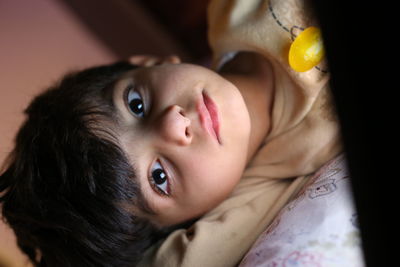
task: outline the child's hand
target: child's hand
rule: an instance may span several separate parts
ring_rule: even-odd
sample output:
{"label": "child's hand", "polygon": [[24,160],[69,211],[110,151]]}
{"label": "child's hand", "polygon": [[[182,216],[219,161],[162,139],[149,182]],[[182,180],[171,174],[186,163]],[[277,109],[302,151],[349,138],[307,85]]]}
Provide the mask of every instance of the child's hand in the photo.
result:
{"label": "child's hand", "polygon": [[137,55],[129,57],[129,61],[130,63],[136,65],[142,66],[144,67],[148,67],[156,65],[160,65],[168,63],[171,64],[177,64],[181,63],[181,61],[179,57],[175,55],[171,55],[166,57],[161,57],[150,55]]}

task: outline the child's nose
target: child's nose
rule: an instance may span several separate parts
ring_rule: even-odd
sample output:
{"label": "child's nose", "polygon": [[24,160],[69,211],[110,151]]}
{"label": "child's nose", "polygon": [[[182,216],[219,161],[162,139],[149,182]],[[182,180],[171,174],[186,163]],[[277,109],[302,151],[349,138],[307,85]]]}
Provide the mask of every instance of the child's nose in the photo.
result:
{"label": "child's nose", "polygon": [[189,128],[191,121],[188,117],[186,117],[184,112],[182,108],[177,105],[173,105],[168,107],[162,117],[159,130],[161,135],[166,141],[175,143],[182,146],[185,146],[190,144],[192,140],[192,135]]}

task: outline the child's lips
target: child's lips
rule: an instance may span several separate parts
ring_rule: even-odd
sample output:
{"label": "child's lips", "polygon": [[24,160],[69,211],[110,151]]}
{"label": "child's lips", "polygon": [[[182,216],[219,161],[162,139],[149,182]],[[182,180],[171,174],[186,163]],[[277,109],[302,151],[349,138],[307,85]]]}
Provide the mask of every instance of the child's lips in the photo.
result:
{"label": "child's lips", "polygon": [[199,116],[201,124],[205,130],[221,144],[219,133],[220,122],[219,119],[218,113],[218,109],[216,105],[212,99],[203,91],[203,92],[197,103],[197,109]]}

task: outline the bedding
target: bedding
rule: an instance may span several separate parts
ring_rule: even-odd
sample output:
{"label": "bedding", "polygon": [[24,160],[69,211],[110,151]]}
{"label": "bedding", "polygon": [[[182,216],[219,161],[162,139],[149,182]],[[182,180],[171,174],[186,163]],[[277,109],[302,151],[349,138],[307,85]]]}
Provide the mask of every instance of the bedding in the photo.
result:
{"label": "bedding", "polygon": [[329,266],[358,267],[365,266],[362,254],[360,232],[357,219],[357,214],[353,202],[349,176],[344,155],[342,154],[326,164],[312,177],[310,181],[298,195],[284,207],[267,229],[262,233],[241,262],[239,267],[246,267],[263,266],[267,267],[278,266],[305,266],[310,267]]}

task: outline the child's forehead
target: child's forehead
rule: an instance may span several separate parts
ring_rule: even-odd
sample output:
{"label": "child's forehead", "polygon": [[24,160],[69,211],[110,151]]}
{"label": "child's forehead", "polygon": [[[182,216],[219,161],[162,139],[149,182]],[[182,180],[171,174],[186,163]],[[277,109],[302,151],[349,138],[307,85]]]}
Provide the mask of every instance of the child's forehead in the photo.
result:
{"label": "child's forehead", "polygon": [[134,68],[136,69],[129,70],[123,73],[121,77],[122,78],[130,77],[131,76],[140,69],[142,68]]}
{"label": "child's forehead", "polygon": [[136,77],[141,77],[145,76],[146,70],[149,68],[139,66],[134,69],[130,70],[129,70],[125,72],[121,75],[120,79],[124,79],[135,76]]}
{"label": "child's forehead", "polygon": [[148,68],[144,67],[138,67],[138,68],[124,72],[114,83],[114,93],[120,86],[125,87],[123,86],[130,84],[128,83],[136,82],[147,83],[150,79],[150,72]]}

